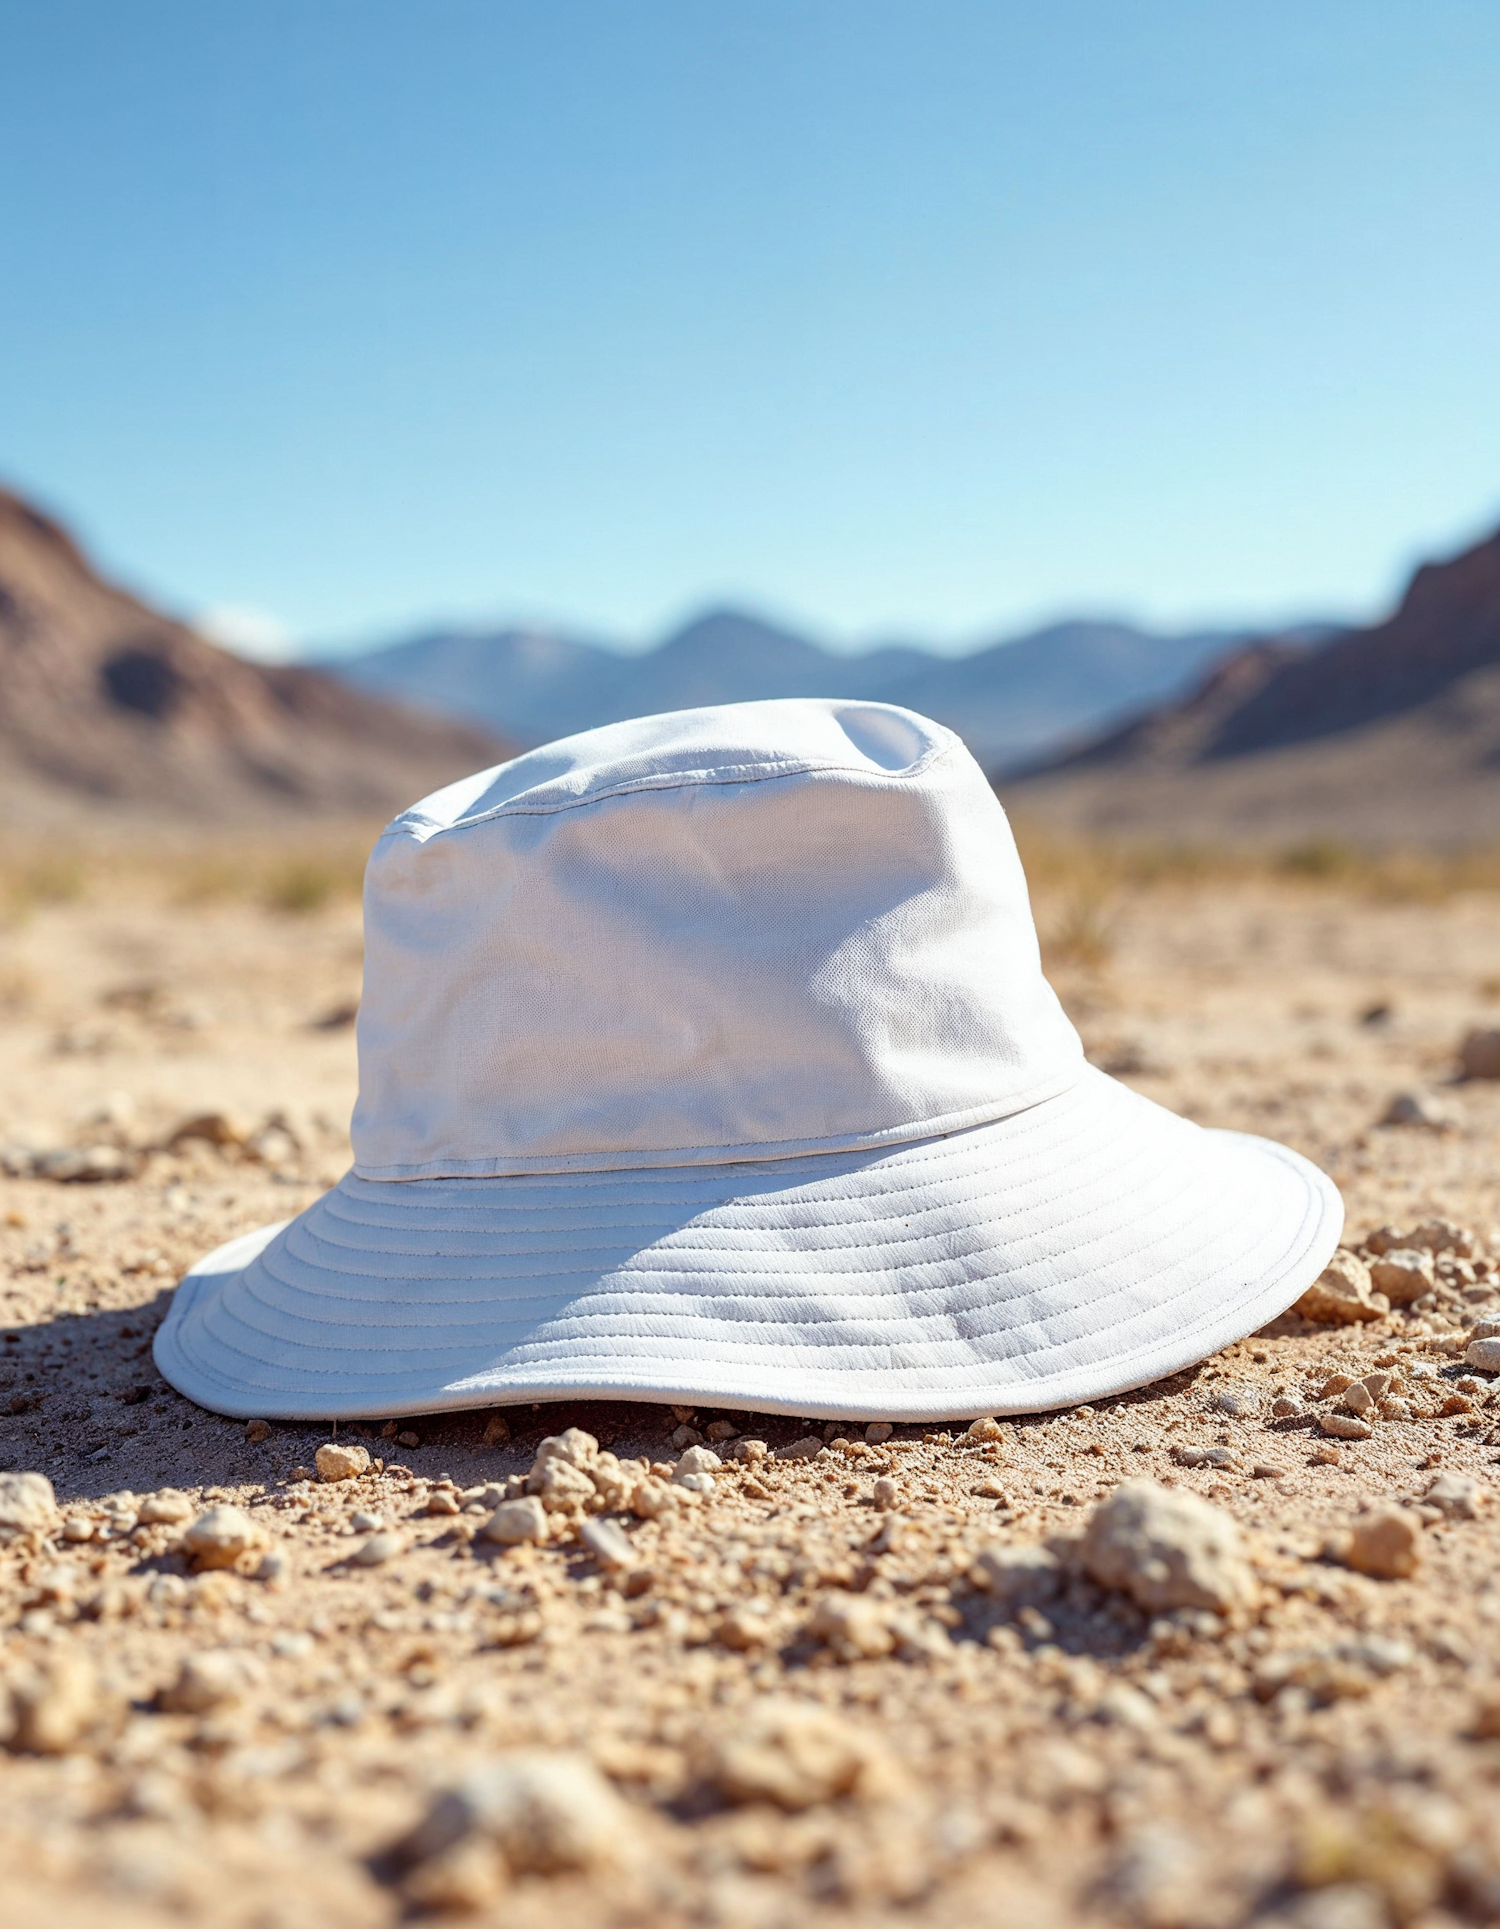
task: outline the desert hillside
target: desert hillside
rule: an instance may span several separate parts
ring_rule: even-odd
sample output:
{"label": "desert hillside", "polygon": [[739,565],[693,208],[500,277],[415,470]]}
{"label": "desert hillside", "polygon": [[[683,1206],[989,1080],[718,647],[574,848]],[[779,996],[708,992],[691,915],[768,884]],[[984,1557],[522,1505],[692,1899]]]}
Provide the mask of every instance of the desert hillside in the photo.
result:
{"label": "desert hillside", "polygon": [[1027,812],[1078,828],[1182,839],[1281,842],[1323,834],[1363,843],[1480,844],[1500,840],[1500,534],[1449,561],[1419,568],[1394,615],[1379,625],[1345,632],[1311,651],[1291,651],[1272,641],[1251,645],[1217,667],[1188,698],[1157,709],[1054,763],[1004,784],[1005,797]]}
{"label": "desert hillside", "polygon": [[244,662],[103,579],[64,528],[20,498],[0,490],[0,797],[12,824],[83,822],[89,800],[109,807],[95,816],[143,815],[238,824],[307,813],[370,817],[399,808],[444,781],[498,759],[505,751],[484,731],[353,690],[312,669]]}

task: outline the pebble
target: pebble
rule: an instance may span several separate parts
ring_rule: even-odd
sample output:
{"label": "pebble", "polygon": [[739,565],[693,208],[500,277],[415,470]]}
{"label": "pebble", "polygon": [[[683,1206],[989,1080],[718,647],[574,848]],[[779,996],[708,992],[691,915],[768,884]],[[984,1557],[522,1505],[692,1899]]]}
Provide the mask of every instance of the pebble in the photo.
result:
{"label": "pebble", "polygon": [[867,1443],[873,1445],[882,1444],[890,1439],[894,1431],[893,1423],[878,1421],[865,1426],[864,1438]]}
{"label": "pebble", "polygon": [[158,1695],[158,1705],[165,1713],[200,1714],[240,1699],[259,1673],[244,1653],[227,1650],[208,1650],[189,1654],[182,1659],[176,1679]]}
{"label": "pebble", "polygon": [[509,1441],[511,1435],[511,1429],[505,1414],[496,1412],[490,1415],[484,1427],[480,1443],[487,1448]]}
{"label": "pebble", "polygon": [[329,1442],[319,1446],[315,1455],[315,1467],[320,1480],[331,1483],[360,1477],[370,1471],[371,1460],[368,1450],[358,1443]]}
{"label": "pebble", "polygon": [[1416,1572],[1421,1560],[1420,1526],[1410,1513],[1395,1507],[1382,1507],[1357,1519],[1346,1531],[1330,1538],[1328,1549],[1329,1555],[1356,1571],[1378,1579],[1406,1578]]}
{"label": "pebble", "polygon": [[1373,1260],[1369,1269],[1372,1285],[1386,1296],[1393,1305],[1408,1306],[1432,1289],[1435,1278],[1431,1253],[1415,1249],[1394,1249]]}
{"label": "pebble", "polygon": [[1260,1410],[1260,1398],[1252,1389],[1221,1389],[1214,1397],[1211,1404],[1214,1410],[1236,1418],[1252,1417]]}
{"label": "pebble", "polygon": [[225,1504],[213,1507],[190,1526],[183,1537],[183,1548],[194,1568],[199,1571],[233,1568],[241,1557],[262,1546],[265,1540],[264,1532],[242,1509]]}
{"label": "pebble", "polygon": [[70,1753],[96,1725],[105,1709],[98,1676],[91,1659],[77,1651],[56,1654],[39,1667],[14,1676],[9,1683],[9,1711],[0,1710],[0,1733],[12,1750],[47,1755]]}
{"label": "pebble", "polygon": [[971,1575],[974,1584],[992,1594],[1008,1607],[1036,1606],[1056,1593],[1062,1584],[1062,1570],[1056,1557],[1041,1544],[996,1543],[980,1550]]}
{"label": "pebble", "polygon": [[619,1569],[632,1565],[635,1560],[635,1551],[628,1534],[617,1522],[607,1519],[596,1518],[585,1520],[580,1529],[580,1540],[601,1566],[607,1569]]}
{"label": "pebble", "polygon": [[32,1171],[36,1177],[58,1183],[105,1183],[122,1181],[132,1177],[139,1162],[137,1155],[126,1148],[106,1144],[92,1146],[63,1148],[39,1155],[32,1162]]}
{"label": "pebble", "polygon": [[533,1495],[505,1502],[499,1506],[480,1530],[480,1537],[502,1545],[512,1545],[531,1542],[545,1542],[549,1537],[550,1529],[546,1510],[540,1500]]}
{"label": "pebble", "polygon": [[1354,1253],[1341,1249],[1336,1252],[1323,1272],[1296,1302],[1295,1310],[1307,1319],[1320,1323],[1347,1324],[1378,1319],[1388,1310],[1388,1302],[1373,1294],[1369,1269]]}
{"label": "pebble", "polygon": [[585,1755],[564,1751],[516,1750],[469,1772],[461,1781],[438,1796],[416,1827],[394,1847],[393,1860],[411,1870],[476,1837],[494,1843],[510,1872],[548,1874],[569,1870],[588,1870],[623,1856],[637,1827],[625,1805]]}
{"label": "pebble", "polygon": [[36,1472],[0,1473],[0,1544],[5,1544],[24,1535],[46,1535],[56,1527],[59,1516],[52,1484],[46,1476]]}
{"label": "pebble", "polygon": [[175,1150],[190,1140],[198,1140],[220,1148],[237,1148],[244,1145],[253,1129],[248,1122],[225,1112],[207,1112],[186,1117],[172,1129],[163,1142],[165,1149]]}
{"label": "pebble", "polygon": [[1383,1127],[1412,1127],[1441,1132],[1455,1129],[1459,1121],[1453,1109],[1430,1093],[1416,1090],[1406,1090],[1393,1095],[1377,1123]]}
{"label": "pebble", "polygon": [[707,1497],[716,1491],[713,1475],[706,1473],[691,1473],[674,1473],[674,1484],[701,1496]]}
{"label": "pebble", "polygon": [[457,1494],[447,1489],[437,1489],[430,1493],[425,1504],[425,1513],[430,1516],[455,1516],[461,1512],[463,1504]]}
{"label": "pebble", "polygon": [[750,1652],[768,1645],[771,1638],[771,1625],[767,1616],[755,1608],[744,1605],[735,1605],[725,1610],[717,1622],[715,1631],[719,1640],[730,1649],[737,1652]]}
{"label": "pebble", "polygon": [[825,1443],[820,1435],[806,1435],[779,1450],[779,1458],[789,1461],[809,1461],[817,1458],[826,1451]]}
{"label": "pebble", "polygon": [[360,1567],[374,1567],[384,1564],[402,1551],[402,1544],[398,1535],[389,1531],[373,1533],[349,1556],[349,1565]]}
{"label": "pebble", "polygon": [[1287,1477],[1288,1469],[1276,1463],[1265,1461],[1256,1461],[1252,1467],[1252,1477],[1264,1479],[1281,1479]]}
{"label": "pebble", "polygon": [[737,1461],[748,1464],[756,1464],[768,1459],[770,1452],[769,1443],[757,1438],[742,1438],[737,1440],[731,1451],[732,1457]]}
{"label": "pebble", "polygon": [[246,1441],[253,1445],[261,1444],[270,1438],[272,1430],[269,1422],[259,1417],[247,1421],[244,1431]]}
{"label": "pebble", "polygon": [[145,1497],[139,1505],[138,1520],[145,1524],[178,1524],[191,1519],[195,1512],[195,1503],[184,1493],[171,1489],[162,1489]]}
{"label": "pebble", "polygon": [[1464,1357],[1465,1363],[1485,1372],[1500,1373],[1500,1335],[1471,1340],[1465,1350]]}
{"label": "pebble", "polygon": [[812,1639],[823,1644],[839,1659],[875,1658],[890,1653],[896,1645],[896,1637],[890,1625],[889,1610],[885,1604],[864,1594],[835,1593],[826,1596],[818,1603],[806,1630]]}
{"label": "pebble", "polygon": [[678,1478],[688,1474],[711,1474],[722,1467],[723,1463],[720,1458],[711,1448],[701,1445],[687,1447],[676,1463],[676,1474]]}
{"label": "pebble", "polygon": [[1500,1029],[1487,1029],[1475,1028],[1467,1032],[1461,1041],[1458,1055],[1460,1075],[1467,1079],[1500,1079]]}
{"label": "pebble", "polygon": [[1333,1437],[1348,1440],[1363,1440],[1371,1437],[1373,1429],[1369,1423],[1348,1413],[1333,1412],[1319,1415],[1319,1427],[1322,1432]]}
{"label": "pebble", "polygon": [[1095,1508],[1086,1527],[1081,1550],[1086,1571],[1102,1586],[1127,1592],[1147,1611],[1158,1612],[1179,1608],[1201,1608],[1224,1612],[1255,1600],[1258,1590],[1238,1526],[1229,1515],[1193,1494],[1163,1488],[1148,1480],[1128,1480]]}
{"label": "pebble", "polygon": [[1471,1477],[1452,1471],[1441,1473],[1428,1489],[1424,1497],[1427,1503],[1449,1518],[1474,1519],[1478,1517],[1485,1494],[1478,1482]]}
{"label": "pebble", "polygon": [[382,1514],[366,1510],[358,1510],[350,1518],[350,1528],[356,1532],[376,1532],[382,1530],[386,1524]]}
{"label": "pebble", "polygon": [[1004,1438],[1004,1429],[994,1417],[982,1417],[974,1420],[966,1430],[965,1438],[982,1442],[994,1442]]}
{"label": "pebble", "polygon": [[508,1871],[496,1845],[485,1836],[475,1834],[453,1844],[448,1849],[407,1869],[401,1887],[406,1904],[421,1915],[471,1915],[484,1910],[499,1897],[508,1882]]}
{"label": "pebble", "polygon": [[770,1697],[755,1704],[707,1743],[703,1765],[705,1776],[725,1799],[734,1803],[768,1802],[788,1812],[800,1812],[847,1795],[864,1796],[887,1792],[896,1779],[894,1765],[882,1745],[831,1710],[810,1702]]}
{"label": "pebble", "polygon": [[873,1486],[873,1499],[876,1507],[884,1511],[892,1510],[899,1504],[900,1492],[896,1482],[890,1476],[879,1476]]}

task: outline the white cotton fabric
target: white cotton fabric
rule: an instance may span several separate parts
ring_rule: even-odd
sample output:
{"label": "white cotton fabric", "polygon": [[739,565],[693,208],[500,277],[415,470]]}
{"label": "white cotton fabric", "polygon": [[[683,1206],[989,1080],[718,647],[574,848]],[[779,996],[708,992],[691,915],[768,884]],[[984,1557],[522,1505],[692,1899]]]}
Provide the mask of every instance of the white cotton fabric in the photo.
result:
{"label": "white cotton fabric", "polygon": [[577,736],[455,785],[397,818],[375,846],[366,883],[366,991],[359,1015],[360,1093],[352,1128],[356,1172],[382,1180],[716,1162],[883,1143],[979,1123],[1065,1087],[1081,1065],[1080,1043],[1043,978],[1020,864],[999,802],[959,738],[894,706],[808,701],[735,705],[628,722]]}
{"label": "white cotton fabric", "polygon": [[1343,1208],[1325,1175],[1285,1147],[1184,1122],[1085,1065],[1077,1036],[1043,978],[1024,880],[1003,810],[958,738],[922,717],[881,704],[794,700],[679,713],[590,731],[449,787],[394,820],[370,859],[354,1171],[298,1219],[230,1242],[188,1274],[156,1339],[157,1365],[178,1389],[218,1412],[296,1418],[377,1417],[572,1394],[702,1402],[819,1417],[951,1418],[1053,1407],[1124,1390],[1193,1362],[1279,1313],[1316,1277],[1339,1239]]}

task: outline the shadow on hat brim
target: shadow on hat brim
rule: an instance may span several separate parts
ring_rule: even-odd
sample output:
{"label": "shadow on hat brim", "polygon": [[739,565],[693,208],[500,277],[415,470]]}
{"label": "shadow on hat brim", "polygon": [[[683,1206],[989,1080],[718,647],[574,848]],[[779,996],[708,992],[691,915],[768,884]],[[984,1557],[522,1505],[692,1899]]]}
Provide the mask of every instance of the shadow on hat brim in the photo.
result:
{"label": "shadow on hat brim", "polygon": [[829,1419],[947,1420],[1052,1409],[1127,1391],[1195,1363],[1282,1313],[1322,1271],[1342,1232],[1343,1205],[1330,1179],[1298,1154],[1262,1138],[1198,1127],[1088,1067],[1070,1091],[982,1127],[879,1151],[710,1166],[511,1178],[376,1182],[349,1175],[296,1219],[239,1238],[206,1257],[182,1280],[154,1346],[163,1377],[197,1404],[230,1416],[307,1420],[376,1418],[573,1397],[680,1402]]}

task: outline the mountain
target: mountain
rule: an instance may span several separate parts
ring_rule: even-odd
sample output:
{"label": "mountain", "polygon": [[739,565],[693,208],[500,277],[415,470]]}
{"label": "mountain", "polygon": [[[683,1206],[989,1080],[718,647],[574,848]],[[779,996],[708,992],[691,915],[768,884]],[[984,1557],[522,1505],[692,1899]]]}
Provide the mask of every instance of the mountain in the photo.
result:
{"label": "mountain", "polygon": [[1004,795],[1021,807],[1082,827],[1158,835],[1227,836],[1265,841],[1324,834],[1366,843],[1475,844],[1500,841],[1500,537],[1498,533],[1448,561],[1419,567],[1394,613],[1381,624],[1342,632],[1311,650],[1290,650],[1273,638],[1255,642],[1218,664],[1194,690],[1005,785]]}
{"label": "mountain", "polygon": [[554,633],[519,630],[438,630],[353,657],[324,658],[323,667],[361,688],[425,703],[470,718],[528,745],[621,718],[714,703],[796,695],[862,697],[899,703],[952,725],[991,768],[1031,759],[1186,688],[1199,672],[1242,640],[1233,634],[1152,635],[1119,622],[1065,622],[955,659],[910,646],[889,646],[855,654],[832,653],[807,637],[739,610],[710,610],[645,653],[628,654]]}
{"label": "mountain", "polygon": [[84,798],[132,810],[204,820],[243,821],[268,813],[370,814],[393,811],[446,781],[509,754],[489,733],[444,716],[391,703],[305,666],[260,666],[240,660],[102,578],[63,527],[18,496],[0,489],[0,798],[11,821],[69,813]]}

